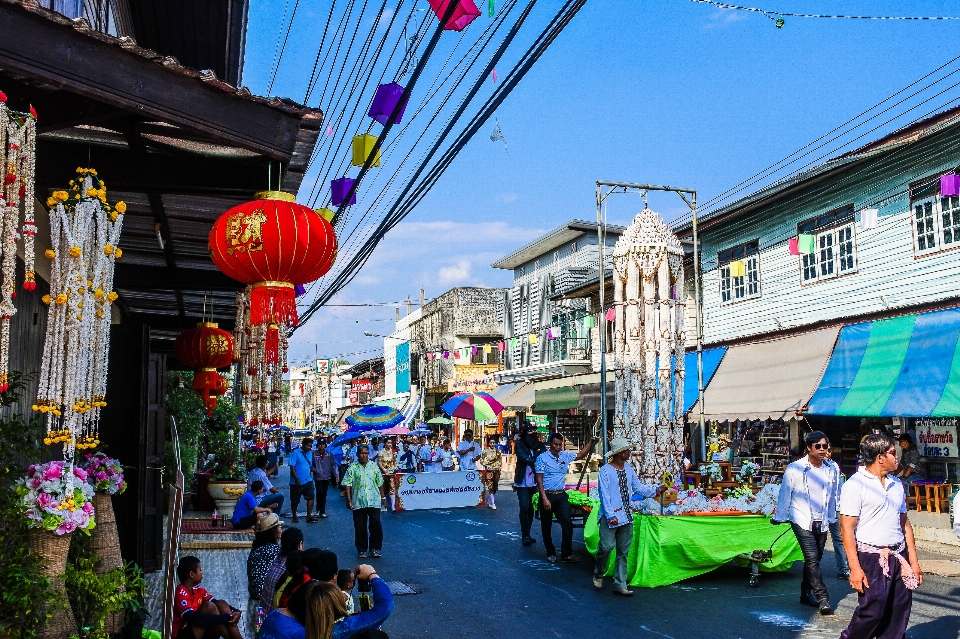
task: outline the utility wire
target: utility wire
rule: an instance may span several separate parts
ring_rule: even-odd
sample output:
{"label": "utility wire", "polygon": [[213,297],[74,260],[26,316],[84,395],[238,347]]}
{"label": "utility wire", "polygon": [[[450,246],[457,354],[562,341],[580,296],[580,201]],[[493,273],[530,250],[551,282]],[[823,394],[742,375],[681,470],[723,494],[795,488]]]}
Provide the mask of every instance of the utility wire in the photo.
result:
{"label": "utility wire", "polygon": [[[267,91],[267,95],[270,96],[288,40],[292,28],[299,4],[299,0],[296,0],[294,8],[290,18],[280,51],[278,57],[275,52],[276,59],[272,71],[271,77]],[[285,7],[284,18],[286,14],[286,3]]]}
{"label": "utility wire", "polygon": [[690,0],[694,2],[708,4],[723,9],[731,9],[759,13],[768,17],[772,15],[787,17],[808,18],[849,19],[874,20],[932,21],[943,20],[960,20],[960,16],[881,16],[847,15],[813,14],[783,12],[775,10],[742,6],[707,0]]}

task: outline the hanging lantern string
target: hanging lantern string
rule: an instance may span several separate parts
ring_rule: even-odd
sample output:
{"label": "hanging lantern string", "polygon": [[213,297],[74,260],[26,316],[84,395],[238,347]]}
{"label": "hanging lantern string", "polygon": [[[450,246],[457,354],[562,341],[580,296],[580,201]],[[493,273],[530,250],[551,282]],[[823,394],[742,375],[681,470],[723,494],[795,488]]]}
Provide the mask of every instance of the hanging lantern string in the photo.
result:
{"label": "hanging lantern string", "polygon": [[769,18],[772,14],[783,17],[811,18],[844,19],[881,20],[896,20],[913,21],[936,20],[960,20],[960,16],[879,16],[812,14],[792,13],[735,5],[709,0],[691,0],[692,2],[712,5],[722,9],[729,9],[759,13]]}

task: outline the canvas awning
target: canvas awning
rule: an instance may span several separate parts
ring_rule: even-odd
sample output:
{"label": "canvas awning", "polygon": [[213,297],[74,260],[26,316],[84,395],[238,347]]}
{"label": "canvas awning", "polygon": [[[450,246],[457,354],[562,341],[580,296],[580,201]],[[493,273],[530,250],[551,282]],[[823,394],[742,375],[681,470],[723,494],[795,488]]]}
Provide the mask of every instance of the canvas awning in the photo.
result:
{"label": "canvas awning", "polygon": [[[581,410],[600,411],[600,383],[596,384],[585,384],[579,387],[580,391],[578,408]],[[606,403],[608,410],[613,409],[615,396],[615,383],[609,380],[606,385]]]}
{"label": "canvas awning", "polygon": [[501,401],[504,408],[515,410],[529,410],[533,404],[535,399],[535,393],[533,384],[529,383],[518,384],[516,388]]}
{"label": "canvas awning", "polygon": [[845,326],[841,331],[824,375],[809,405],[808,413],[819,415],[854,416],[953,417],[960,416],[960,360],[957,350],[960,333],[960,309],[955,308]]}
{"label": "canvas awning", "polygon": [[490,393],[491,396],[502,404],[504,399],[518,387],[522,384],[515,383],[513,384],[508,384],[500,386]]}
{"label": "canvas awning", "polygon": [[[704,419],[720,421],[774,419],[792,419],[803,408],[816,389],[839,333],[839,327],[831,327],[797,335],[731,347],[727,349],[704,395]],[[700,410],[695,404],[690,411],[695,414]],[[687,380],[691,375],[691,369],[687,368]]]}
{"label": "canvas awning", "polygon": [[534,410],[540,413],[545,411],[571,409],[579,407],[580,397],[577,387],[571,386],[562,386],[558,387],[545,389],[539,389],[535,391],[535,395]]}

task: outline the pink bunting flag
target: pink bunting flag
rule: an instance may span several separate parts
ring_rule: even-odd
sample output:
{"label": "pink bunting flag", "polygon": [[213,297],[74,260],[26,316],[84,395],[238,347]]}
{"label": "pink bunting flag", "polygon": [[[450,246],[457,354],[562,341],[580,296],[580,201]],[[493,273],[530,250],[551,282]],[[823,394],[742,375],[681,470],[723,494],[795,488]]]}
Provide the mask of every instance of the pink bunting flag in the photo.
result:
{"label": "pink bunting flag", "polygon": [[443,351],[442,357],[445,359],[449,359],[449,355],[450,355],[449,351]]}
{"label": "pink bunting flag", "polygon": [[471,347],[471,356],[473,356],[477,355],[478,350],[477,347]]}
{"label": "pink bunting flag", "polygon": [[798,237],[793,237],[788,240],[789,250],[789,255],[800,255],[798,244]]}
{"label": "pink bunting flag", "polygon": [[461,351],[458,350],[454,351],[454,357],[455,359],[459,359],[460,357],[460,352]]}
{"label": "pink bunting flag", "polygon": [[615,321],[616,316],[616,312],[615,307],[610,307],[607,311],[605,317],[607,321],[611,322]]}
{"label": "pink bunting flag", "polygon": [[435,353],[429,352],[427,354],[427,359],[431,361],[434,360],[435,356]]}
{"label": "pink bunting flag", "polygon": [[493,69],[491,73],[492,82],[497,84],[498,79],[498,75],[496,69]]}
{"label": "pink bunting flag", "polygon": [[506,346],[505,342],[501,341],[497,343],[497,347],[499,352],[503,352],[506,350]]}
{"label": "pink bunting flag", "polygon": [[328,137],[332,137],[333,135],[333,130],[332,125],[328,123],[328,125],[326,131],[326,136]]}

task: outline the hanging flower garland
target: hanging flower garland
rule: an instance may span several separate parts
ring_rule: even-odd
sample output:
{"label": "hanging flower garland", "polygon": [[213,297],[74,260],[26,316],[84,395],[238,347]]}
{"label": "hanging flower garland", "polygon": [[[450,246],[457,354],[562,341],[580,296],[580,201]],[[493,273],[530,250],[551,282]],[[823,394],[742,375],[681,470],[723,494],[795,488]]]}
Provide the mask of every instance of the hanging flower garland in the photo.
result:
{"label": "hanging flower garland", "polygon": [[28,113],[16,113],[6,107],[7,96],[0,91],[0,157],[3,179],[0,188],[0,273],[2,277],[0,284],[0,393],[9,389],[9,350],[10,322],[16,311],[15,305],[16,244],[21,235],[18,230],[21,202],[24,210],[24,223],[23,228],[25,275],[23,289],[29,291],[35,290],[34,249],[34,236],[36,232],[33,211],[36,150],[36,112],[31,106]]}
{"label": "hanging flower garland", "polygon": [[95,170],[77,168],[78,177],[69,182],[70,191],[56,191],[49,200],[52,249],[45,253],[51,261],[51,294],[43,299],[50,306],[37,399],[33,409],[47,414],[49,443],[63,443],[65,460],[72,463],[75,449],[90,449],[99,445],[98,424],[100,410],[105,404],[111,313],[110,305],[118,298],[113,289],[114,261],[122,256],[122,250],[117,247],[126,205],[120,201],[111,207],[106,201],[106,185],[98,178]]}

